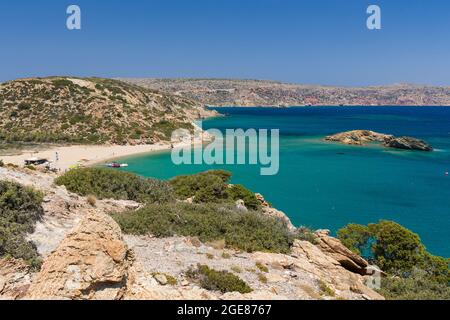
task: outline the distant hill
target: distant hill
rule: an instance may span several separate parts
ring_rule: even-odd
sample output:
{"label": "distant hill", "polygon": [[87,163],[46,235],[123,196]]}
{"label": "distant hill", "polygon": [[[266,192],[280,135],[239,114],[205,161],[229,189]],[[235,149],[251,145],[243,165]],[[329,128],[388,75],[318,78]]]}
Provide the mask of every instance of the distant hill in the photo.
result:
{"label": "distant hill", "polygon": [[290,84],[271,81],[246,80],[208,79],[122,79],[127,82],[193,99],[207,105],[220,106],[290,106],[321,105],[337,106],[342,105],[386,105],[390,106],[405,105],[450,106],[450,87],[437,87],[406,85],[398,85],[374,87],[336,87]]}
{"label": "distant hill", "polygon": [[179,128],[192,128],[192,120],[212,114],[200,104],[189,99],[145,88],[115,80],[95,78],[86,78],[53,77],[16,80],[0,84],[0,142],[41,142],[111,144],[142,144],[169,140],[172,130]]}

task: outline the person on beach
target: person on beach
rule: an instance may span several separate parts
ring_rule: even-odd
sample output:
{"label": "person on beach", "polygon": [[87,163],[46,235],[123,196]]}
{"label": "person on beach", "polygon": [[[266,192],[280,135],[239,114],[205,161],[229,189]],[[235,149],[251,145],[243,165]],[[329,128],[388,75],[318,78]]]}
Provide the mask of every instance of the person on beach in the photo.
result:
{"label": "person on beach", "polygon": [[58,152],[55,152],[55,157],[56,161],[59,161],[59,156]]}

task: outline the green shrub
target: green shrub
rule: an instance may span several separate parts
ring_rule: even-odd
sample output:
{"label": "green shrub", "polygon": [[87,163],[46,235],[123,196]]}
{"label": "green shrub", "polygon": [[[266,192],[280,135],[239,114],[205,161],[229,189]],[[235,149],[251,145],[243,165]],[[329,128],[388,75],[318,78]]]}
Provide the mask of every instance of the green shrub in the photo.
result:
{"label": "green shrub", "polygon": [[232,292],[238,292],[243,294],[247,293],[252,292],[252,290],[247,283],[234,274],[227,271],[219,271],[212,269],[205,265],[198,265],[197,269],[192,269],[188,270],[186,274],[188,278],[194,281],[199,283],[201,287],[207,290],[215,291],[219,291],[223,293]]}
{"label": "green shrub", "polygon": [[354,253],[360,255],[368,249],[371,249],[366,246],[370,245],[369,240],[371,239],[372,235],[371,231],[370,231],[368,226],[361,225],[357,224],[348,224],[347,226],[337,231],[337,235],[341,242]]}
{"label": "green shrub", "polygon": [[149,205],[136,211],[112,215],[125,233],[141,235],[151,234],[157,237],[167,237],[175,235],[197,237],[203,242],[208,242],[225,239],[226,246],[236,248],[250,252],[255,251],[280,252],[288,253],[292,242],[292,238],[285,224],[277,219],[265,216],[258,212],[237,212],[234,207],[223,204],[203,204],[172,203],[161,205]]}
{"label": "green shrub", "polygon": [[43,209],[41,205],[43,197],[42,194],[28,187],[24,187],[18,184],[4,181],[0,181],[0,257],[13,257],[18,259],[22,259],[34,267],[38,267],[41,262],[34,244],[26,240],[26,236],[34,231],[35,223],[40,220],[43,214]]}
{"label": "green shrub", "polygon": [[231,270],[236,273],[241,273],[242,271],[242,269],[238,266],[233,266],[232,265]]}
{"label": "green shrub", "polygon": [[4,167],[4,163],[3,160],[0,159],[0,167]]}
{"label": "green shrub", "polygon": [[326,295],[327,296],[334,297],[335,295],[335,294],[334,290],[327,285],[323,280],[319,280],[318,283],[319,288],[322,294]]}
{"label": "green shrub", "polygon": [[225,202],[233,202],[239,199],[243,199],[247,208],[256,210],[261,206],[254,193],[250,191],[241,185],[234,185],[229,188],[229,181],[231,177],[231,173],[223,170],[212,170],[193,175],[176,177],[170,181],[178,197],[185,199],[193,197],[196,203]]}
{"label": "green shrub", "polygon": [[234,185],[227,189],[227,191],[229,198],[235,201],[238,200],[243,200],[245,204],[245,205],[248,209],[257,210],[260,208],[260,203],[258,199],[256,198],[255,194],[243,186],[241,185]]}
{"label": "green shrub", "polygon": [[229,253],[223,252],[221,256],[223,259],[230,259],[231,257],[231,255]]}
{"label": "green shrub", "polygon": [[193,175],[181,176],[176,177],[170,181],[175,191],[176,195],[182,199],[186,199],[195,196],[197,202],[216,202],[225,199],[227,195],[226,196],[227,183],[231,176],[231,173],[220,170],[216,170],[212,171],[209,171]]}
{"label": "green shrub", "polygon": [[64,79],[55,79],[57,80],[52,80],[53,85],[58,88],[71,87],[76,85],[72,82],[72,81]]}
{"label": "green shrub", "polygon": [[317,244],[318,242],[317,236],[316,236],[312,230],[306,227],[299,227],[294,234],[294,238],[299,240],[306,241],[307,241],[313,244]]}
{"label": "green shrub", "polygon": [[177,280],[174,276],[164,273],[161,273],[156,272],[152,273],[152,276],[162,275],[166,278],[167,282],[167,284],[173,286],[177,285],[178,281]]}
{"label": "green shrub", "polygon": [[162,134],[163,138],[170,140],[173,132],[178,129],[186,129],[192,132],[194,128],[192,124],[190,123],[183,122],[179,121],[172,121],[162,120],[152,125],[151,131],[154,132],[159,132]]}
{"label": "green shrub", "polygon": [[362,254],[368,259],[372,261],[385,272],[400,276],[407,276],[415,267],[428,271],[431,276],[442,281],[449,280],[448,262],[443,258],[434,256],[427,252],[418,235],[394,222],[381,220],[378,224],[370,224],[366,227],[360,225],[352,224],[338,231],[338,238],[351,250],[357,253]]}
{"label": "green shrub", "polygon": [[379,223],[366,226],[351,224],[338,231],[338,238],[350,249],[355,253],[362,254],[368,259],[390,275],[396,277],[389,277],[383,279],[381,292],[388,297],[402,299],[407,297],[442,296],[449,293],[442,288],[450,286],[449,260],[430,254],[422,243],[418,235],[392,221],[380,221]]}
{"label": "green shrub", "polygon": [[87,203],[93,207],[97,206],[96,205],[97,200],[95,196],[91,195],[90,194],[87,198]]}
{"label": "green shrub", "polygon": [[120,200],[131,200],[143,203],[165,203],[173,200],[173,193],[172,189],[168,183],[160,180],[142,178],[133,174],[111,169],[97,168],[82,168],[69,171],[55,180],[57,185],[64,185],[70,191],[83,196],[93,195],[99,199],[106,199],[108,198]]}
{"label": "green shrub", "polygon": [[262,283],[266,284],[268,281],[267,277],[263,274],[261,273],[259,274],[258,275],[258,280]]}
{"label": "green shrub", "polygon": [[254,265],[262,272],[268,273],[269,271],[270,270],[266,267],[268,266],[263,265],[261,262],[258,262]]}
{"label": "green shrub", "polygon": [[18,110],[22,111],[31,109],[31,105],[26,103],[21,103],[17,106]]}
{"label": "green shrub", "polygon": [[426,271],[415,269],[408,278],[394,277],[386,277],[381,279],[381,290],[378,291],[387,299],[404,300],[450,300],[450,286],[447,284],[435,281],[429,278],[428,274]]}

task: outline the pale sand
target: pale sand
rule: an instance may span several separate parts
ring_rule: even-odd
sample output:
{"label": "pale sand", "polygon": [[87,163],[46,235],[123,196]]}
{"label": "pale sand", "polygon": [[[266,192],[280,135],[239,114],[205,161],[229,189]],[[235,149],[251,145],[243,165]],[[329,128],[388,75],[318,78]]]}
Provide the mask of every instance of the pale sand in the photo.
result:
{"label": "pale sand", "polygon": [[[64,171],[78,163],[89,166],[105,162],[111,159],[132,155],[148,153],[166,150],[170,150],[172,146],[168,143],[157,143],[159,144],[130,146],[108,145],[93,146],[91,145],[84,145],[64,146],[54,147],[44,150],[29,151],[25,150],[20,155],[0,156],[0,158],[5,164],[10,163],[21,166],[23,166],[26,159],[33,158],[43,158],[52,162],[52,167],[62,171]],[[59,160],[56,162],[56,153],[58,153]]]}

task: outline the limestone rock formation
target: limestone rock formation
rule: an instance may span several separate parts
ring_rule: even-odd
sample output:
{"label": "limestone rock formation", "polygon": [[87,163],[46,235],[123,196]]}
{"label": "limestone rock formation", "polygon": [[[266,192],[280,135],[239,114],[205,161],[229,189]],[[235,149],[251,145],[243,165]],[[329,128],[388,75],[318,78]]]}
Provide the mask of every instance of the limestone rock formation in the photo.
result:
{"label": "limestone rock formation", "polygon": [[255,193],[256,198],[257,198],[260,203],[262,208],[262,212],[266,215],[279,219],[285,223],[290,231],[295,232],[296,228],[292,223],[288,216],[283,212],[272,207],[264,198],[261,194],[257,193]]}
{"label": "limestone rock formation", "polygon": [[364,145],[369,143],[376,142],[381,143],[381,145],[387,148],[391,148],[408,150],[429,151],[433,150],[432,146],[421,140],[411,137],[396,137],[392,135],[389,135],[367,130],[353,130],[332,135],[325,137],[325,141],[339,142],[340,143],[350,145]]}
{"label": "limestone rock formation", "polygon": [[[229,249],[215,248],[209,245],[200,243],[193,243],[191,239],[183,237],[160,238],[132,236],[126,235],[125,240],[135,254],[135,261],[133,265],[129,284],[124,299],[234,299],[243,300],[260,299],[264,300],[283,299],[382,299],[380,295],[366,286],[364,277],[359,274],[347,270],[335,259],[310,242],[296,240],[290,254],[281,254],[262,252],[247,253]],[[199,264],[204,264],[216,270],[226,270],[235,274],[243,280],[254,290],[250,293],[242,294],[235,292],[223,294],[219,292],[209,291],[200,288],[186,279],[185,272],[188,268]],[[152,274],[165,273],[178,280],[176,284],[161,286]],[[267,281],[261,282],[260,277],[261,273]],[[329,292],[322,292],[325,286],[329,288]],[[257,266],[265,266],[265,271],[260,270]]]}
{"label": "limestone rock formation", "polygon": [[308,242],[296,240],[293,247],[293,253],[299,257],[306,257],[309,262],[295,265],[294,268],[302,269],[316,276],[323,283],[335,291],[342,297],[351,299],[355,299],[355,295],[367,300],[375,300],[384,299],[380,294],[366,286],[366,279],[360,275],[349,271],[343,267],[342,262],[335,259],[335,257],[340,259],[342,257],[339,254],[335,255],[330,255],[319,246],[316,246]]}
{"label": "limestone rock formation", "polygon": [[[21,261],[9,260],[0,260],[0,299],[151,299],[166,300],[171,299],[188,300],[237,299],[241,300],[264,299],[383,299],[380,295],[364,284],[366,280],[361,271],[365,264],[346,250],[339,241],[323,233],[318,232],[319,244],[296,240],[290,253],[280,254],[261,252],[248,253],[227,248],[223,245],[205,244],[194,238],[184,237],[157,238],[149,236],[122,236],[119,226],[107,213],[138,206],[134,203],[109,200],[98,200],[95,207],[88,205],[85,198],[76,196],[53,184],[53,176],[35,172],[0,168],[2,177],[35,187],[45,193],[44,216],[42,223],[29,238],[35,242],[44,261],[41,270],[36,274]],[[205,290],[185,276],[188,269],[199,264],[204,264],[216,270],[225,270],[238,276],[254,290],[250,293],[242,294],[235,292],[224,293]],[[258,196],[265,211],[290,223],[289,219],[281,212],[271,207],[262,196]],[[164,275],[165,280],[157,275]]]}
{"label": "limestone rock formation", "polygon": [[84,217],[80,223],[72,232],[68,234],[55,251],[45,261],[40,272],[28,291],[26,298],[33,299],[120,299],[123,294],[123,288],[128,278],[128,269],[132,259],[129,250],[123,241],[120,228],[108,215],[94,212]]}
{"label": "limestone rock formation", "polygon": [[19,299],[23,297],[27,291],[33,279],[33,275],[30,268],[24,261],[15,259],[0,259],[0,299],[11,299],[9,300]]}
{"label": "limestone rock formation", "polygon": [[355,254],[341,243],[338,239],[329,236],[329,230],[318,230],[314,233],[317,237],[318,244],[317,245],[320,249],[322,251],[327,254],[331,257],[338,261],[341,266],[350,271],[358,273],[362,275],[367,275],[366,268],[370,265],[367,261]]}
{"label": "limestone rock formation", "polygon": [[344,132],[329,136],[325,137],[325,141],[331,141],[338,142],[349,145],[363,145],[372,142],[383,142],[387,138],[393,137],[391,136],[367,130],[354,130],[352,131]]}
{"label": "limestone rock formation", "polygon": [[384,140],[383,146],[391,148],[410,150],[428,151],[432,151],[433,150],[432,146],[431,146],[422,140],[410,137],[392,137]]}

